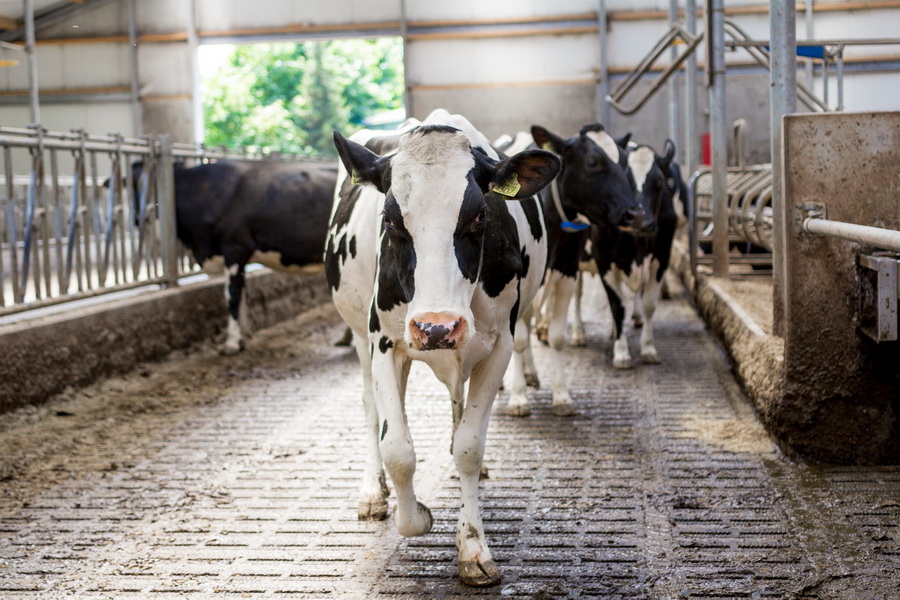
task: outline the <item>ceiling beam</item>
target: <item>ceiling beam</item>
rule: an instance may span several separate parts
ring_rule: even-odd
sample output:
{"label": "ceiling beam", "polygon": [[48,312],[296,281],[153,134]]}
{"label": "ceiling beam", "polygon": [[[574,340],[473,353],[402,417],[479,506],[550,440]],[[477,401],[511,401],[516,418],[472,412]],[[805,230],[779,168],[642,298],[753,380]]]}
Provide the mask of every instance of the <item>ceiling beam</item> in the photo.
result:
{"label": "ceiling beam", "polygon": [[[111,1],[112,0],[65,0],[40,11],[35,11],[34,20],[35,29],[39,30],[57,23],[83,11]],[[0,41],[10,42],[23,40],[25,35],[25,26],[16,22],[14,27],[0,33]]]}

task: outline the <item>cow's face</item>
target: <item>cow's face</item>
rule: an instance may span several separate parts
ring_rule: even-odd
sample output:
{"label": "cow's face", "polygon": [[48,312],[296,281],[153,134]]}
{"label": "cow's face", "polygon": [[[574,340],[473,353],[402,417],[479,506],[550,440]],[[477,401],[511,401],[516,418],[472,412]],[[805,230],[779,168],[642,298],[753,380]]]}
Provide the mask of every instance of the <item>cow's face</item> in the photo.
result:
{"label": "cow's face", "polygon": [[647,235],[651,235],[656,232],[663,207],[671,204],[672,190],[668,180],[669,168],[675,153],[675,148],[671,140],[667,140],[665,154],[660,157],[650,146],[642,145],[637,147],[628,153],[627,163],[629,172],[634,182],[637,197],[645,214],[644,225],[641,232]]}
{"label": "cow's face", "polygon": [[563,203],[572,208],[593,224],[614,227],[627,231],[640,230],[643,225],[644,214],[635,197],[634,189],[626,172],[626,152],[604,129],[602,125],[596,124],[583,127],[578,135],[564,139],[539,126],[532,126],[532,136],[538,146],[560,155],[562,166],[558,181]]}
{"label": "cow's face", "polygon": [[498,162],[471,148],[467,136],[453,128],[435,125],[420,127],[402,136],[396,154],[381,157],[335,133],[335,143],[342,160],[354,182],[374,184],[384,195],[383,226],[376,306],[384,314],[401,305],[407,305],[403,324],[405,344],[417,350],[458,349],[475,333],[471,305],[480,273],[484,238],[493,220],[502,217],[492,214],[485,196],[492,191],[511,200],[532,197],[555,176],[559,168],[559,159],[547,152],[531,150]]}

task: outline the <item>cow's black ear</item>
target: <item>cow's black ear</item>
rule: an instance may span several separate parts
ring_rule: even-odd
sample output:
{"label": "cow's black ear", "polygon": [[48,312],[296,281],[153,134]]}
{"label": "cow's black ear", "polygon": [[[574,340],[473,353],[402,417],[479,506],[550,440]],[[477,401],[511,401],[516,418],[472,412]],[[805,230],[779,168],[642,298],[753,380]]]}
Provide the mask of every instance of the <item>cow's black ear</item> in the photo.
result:
{"label": "cow's black ear", "polygon": [[334,143],[342,162],[350,175],[354,184],[373,184],[381,193],[386,193],[389,186],[389,178],[387,171],[390,160],[380,156],[362,145],[345,138],[336,130],[334,130]]}
{"label": "cow's black ear", "polygon": [[632,132],[628,131],[619,138],[614,138],[614,140],[619,147],[627,149],[629,143],[630,143],[632,136]]}
{"label": "cow's black ear", "polygon": [[539,125],[532,125],[531,129],[532,137],[536,145],[540,148],[558,154],[562,154],[565,140]]}
{"label": "cow's black ear", "polygon": [[509,199],[521,199],[530,197],[536,194],[553,180],[559,172],[560,166],[559,158],[553,153],[541,150],[526,150],[498,163],[495,167],[490,187],[492,191]]}
{"label": "cow's black ear", "polygon": [[669,166],[672,162],[675,156],[676,150],[674,142],[670,139],[667,139],[665,143],[663,156],[661,158],[663,172],[666,173],[669,171]]}

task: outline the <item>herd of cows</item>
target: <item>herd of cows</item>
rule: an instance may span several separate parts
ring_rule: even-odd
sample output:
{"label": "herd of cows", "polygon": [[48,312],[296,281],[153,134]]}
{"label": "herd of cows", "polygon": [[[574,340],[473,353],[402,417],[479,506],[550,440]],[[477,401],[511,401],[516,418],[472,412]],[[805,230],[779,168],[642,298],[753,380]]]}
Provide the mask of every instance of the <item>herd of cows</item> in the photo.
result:
{"label": "herd of cows", "polygon": [[644,321],[639,344],[642,363],[660,362],[653,338],[653,317],[681,213],[678,203],[685,189],[673,160],[675,146],[668,140],[661,154],[626,137],[615,139],[599,124],[587,125],[572,137],[564,138],[538,126],[508,142],[492,144],[463,117],[438,109],[421,122],[410,119],[397,131],[360,131],[348,138],[334,132],[339,164],[223,161],[175,171],[177,235],[201,265],[220,257],[227,271],[228,327],[223,354],[242,349],[241,321],[245,265],[254,261],[285,271],[324,261],[326,277],[337,309],[347,324],[362,368],[367,450],[358,508],[359,519],[384,519],[388,513],[387,471],[397,496],[395,523],[402,536],[425,535],[434,523],[429,509],[417,500],[413,485],[416,459],[405,413],[404,397],[412,360],[424,361],[449,391],[453,416],[452,453],[459,473],[461,500],[456,537],[460,581],[471,586],[496,585],[502,577],[485,539],[478,495],[489,415],[511,360],[513,377],[506,410],[513,415],[529,415],[526,387],[539,381],[530,352],[531,328],[541,320],[552,352],[552,412],[561,416],[574,414],[562,352],[566,339],[567,316],[580,272],[588,263],[601,277],[613,316],[613,367],[630,368],[633,362],[624,333],[626,285],[635,290],[635,322]]}

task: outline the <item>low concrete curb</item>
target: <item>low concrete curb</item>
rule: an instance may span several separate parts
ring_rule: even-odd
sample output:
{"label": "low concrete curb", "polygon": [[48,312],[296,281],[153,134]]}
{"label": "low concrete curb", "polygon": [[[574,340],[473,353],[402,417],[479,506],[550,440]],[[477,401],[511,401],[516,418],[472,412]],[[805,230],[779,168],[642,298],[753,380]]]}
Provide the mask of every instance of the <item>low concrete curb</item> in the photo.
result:
{"label": "low concrete curb", "polygon": [[[0,327],[0,413],[26,405],[40,403],[69,386],[82,386],[100,378],[129,371],[142,362],[158,359],[171,352],[217,336],[224,330],[226,319],[223,278],[215,278],[204,282],[153,292]],[[330,299],[323,271],[297,276],[263,270],[247,275],[247,294],[250,324],[253,330],[270,326]]]}

